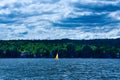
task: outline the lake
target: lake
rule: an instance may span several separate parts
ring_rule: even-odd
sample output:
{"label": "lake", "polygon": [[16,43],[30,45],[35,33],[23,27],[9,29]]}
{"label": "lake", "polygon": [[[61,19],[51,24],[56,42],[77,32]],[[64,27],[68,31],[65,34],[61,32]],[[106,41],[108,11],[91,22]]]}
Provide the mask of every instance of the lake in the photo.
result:
{"label": "lake", "polygon": [[120,59],[61,59],[57,60],[53,59],[0,59],[0,80],[120,80]]}

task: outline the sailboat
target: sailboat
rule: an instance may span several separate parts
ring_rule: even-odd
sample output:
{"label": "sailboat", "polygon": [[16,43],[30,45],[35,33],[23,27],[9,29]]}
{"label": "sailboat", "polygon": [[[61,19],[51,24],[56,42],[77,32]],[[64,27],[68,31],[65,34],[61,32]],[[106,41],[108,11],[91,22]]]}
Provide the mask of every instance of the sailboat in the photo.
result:
{"label": "sailboat", "polygon": [[59,56],[58,58],[58,53],[57,53],[55,59],[58,60]]}

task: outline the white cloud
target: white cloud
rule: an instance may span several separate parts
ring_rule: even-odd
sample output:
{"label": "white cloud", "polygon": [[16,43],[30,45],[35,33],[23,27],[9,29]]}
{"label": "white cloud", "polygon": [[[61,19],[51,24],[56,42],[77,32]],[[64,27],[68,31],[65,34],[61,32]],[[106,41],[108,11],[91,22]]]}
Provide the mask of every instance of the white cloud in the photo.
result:
{"label": "white cloud", "polygon": [[[6,29],[5,26],[7,25],[2,24],[4,25],[0,25],[1,26],[0,29],[2,29],[3,33],[2,31],[0,34],[4,36],[0,37],[0,39],[59,39],[63,38],[76,39],[91,39],[106,38],[119,38],[120,36],[120,35],[118,35],[120,32],[120,30],[119,26],[114,29],[114,28],[111,30],[107,32],[103,31],[106,29],[102,28],[100,28],[104,30],[101,30],[101,32],[100,31],[96,32],[91,31],[89,32],[83,31],[85,30],[80,28],[70,29],[64,29],[60,28],[48,27],[50,28],[46,27],[47,28],[41,27],[35,27],[35,29],[34,30],[30,30],[28,29],[23,25],[17,27],[13,26],[8,26]],[[19,33],[22,33],[27,31],[29,33],[23,36],[19,36]],[[100,27],[96,28],[95,30],[99,30],[101,29],[97,29]],[[12,32],[9,30],[12,29]],[[3,30],[4,27],[4,32]],[[9,28],[11,29],[8,29]]]}
{"label": "white cloud", "polygon": [[0,3],[0,7],[10,4],[12,4],[16,2],[16,0],[1,0]]}
{"label": "white cloud", "polygon": [[120,11],[114,11],[116,12],[112,12],[107,16],[110,17],[116,20],[120,20]]}
{"label": "white cloud", "polygon": [[10,14],[11,13],[9,9],[7,8],[8,9],[4,9],[0,10],[0,14]]}

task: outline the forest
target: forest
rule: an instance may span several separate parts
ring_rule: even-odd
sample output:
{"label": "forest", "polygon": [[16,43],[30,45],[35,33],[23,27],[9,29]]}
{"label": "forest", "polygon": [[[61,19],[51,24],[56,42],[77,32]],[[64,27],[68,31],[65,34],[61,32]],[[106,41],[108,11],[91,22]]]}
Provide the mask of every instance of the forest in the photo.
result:
{"label": "forest", "polygon": [[120,40],[119,38],[117,39],[102,39],[86,40],[72,40],[68,39],[54,40],[0,40],[0,58],[54,58],[58,52],[59,58],[120,58]]}

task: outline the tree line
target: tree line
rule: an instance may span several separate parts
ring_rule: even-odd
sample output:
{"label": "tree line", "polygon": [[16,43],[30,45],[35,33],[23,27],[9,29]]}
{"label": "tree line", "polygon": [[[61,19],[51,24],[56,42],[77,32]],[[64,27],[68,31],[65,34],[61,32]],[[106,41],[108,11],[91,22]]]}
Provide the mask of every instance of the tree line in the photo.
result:
{"label": "tree line", "polygon": [[86,40],[75,40],[64,39],[60,40],[1,40],[0,43],[0,58],[54,58],[57,53],[58,53],[59,57],[62,58],[120,58],[120,39],[102,39]]}

